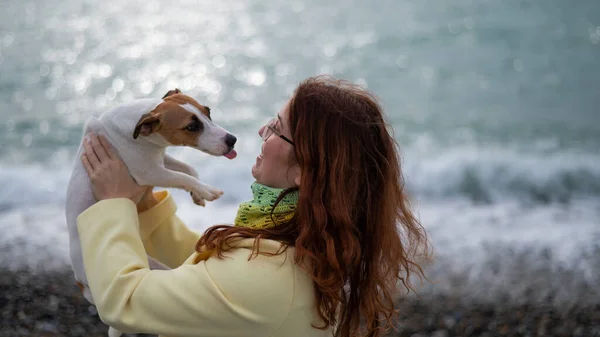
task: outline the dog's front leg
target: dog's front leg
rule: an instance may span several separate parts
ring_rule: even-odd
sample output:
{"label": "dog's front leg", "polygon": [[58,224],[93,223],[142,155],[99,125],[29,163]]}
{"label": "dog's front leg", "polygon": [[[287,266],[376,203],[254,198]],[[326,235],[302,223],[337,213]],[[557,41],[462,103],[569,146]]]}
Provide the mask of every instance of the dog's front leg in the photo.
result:
{"label": "dog's front leg", "polygon": [[[198,179],[199,177],[197,171],[192,167],[186,163],[179,160],[165,153],[164,160],[164,164],[165,168],[175,171],[181,172],[189,175]],[[193,192],[190,192],[191,197],[196,204],[203,205],[202,198],[197,195]]]}
{"label": "dog's front leg", "polygon": [[198,174],[196,170],[192,167],[186,163],[179,160],[167,154],[165,154],[164,159],[164,165],[167,169],[184,173],[189,175],[198,179]]}
{"label": "dog's front leg", "polygon": [[184,173],[163,168],[154,171],[145,173],[136,177],[136,181],[141,185],[180,188],[190,192],[195,203],[202,206],[205,206],[205,200],[211,201],[220,197],[223,193],[222,191],[214,187],[202,183],[196,178]]}

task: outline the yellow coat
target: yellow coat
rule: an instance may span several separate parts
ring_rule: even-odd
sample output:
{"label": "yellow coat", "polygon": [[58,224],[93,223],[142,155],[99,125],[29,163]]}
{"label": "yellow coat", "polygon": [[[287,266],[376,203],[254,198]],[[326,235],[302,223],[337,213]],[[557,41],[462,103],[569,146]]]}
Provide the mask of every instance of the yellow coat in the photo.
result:
{"label": "yellow coat", "polygon": [[[103,322],[125,333],[149,333],[175,337],[191,336],[224,337],[250,336],[291,337],[323,337],[332,335],[332,329],[320,330],[311,327],[311,323],[322,325],[317,315],[313,283],[307,273],[294,263],[294,248],[290,246],[285,253],[274,256],[261,255],[248,261],[254,243],[253,239],[238,240],[222,259],[204,256],[195,252],[195,245],[200,235],[187,228],[175,214],[177,206],[167,191],[156,193],[161,200],[158,205],[138,215],[135,204],[129,199],[111,199],[98,202],[80,215],[77,221],[86,272],[99,315]],[[170,270],[149,270],[145,252],[174,269]],[[260,240],[260,251],[274,253],[281,247],[278,241]]]}

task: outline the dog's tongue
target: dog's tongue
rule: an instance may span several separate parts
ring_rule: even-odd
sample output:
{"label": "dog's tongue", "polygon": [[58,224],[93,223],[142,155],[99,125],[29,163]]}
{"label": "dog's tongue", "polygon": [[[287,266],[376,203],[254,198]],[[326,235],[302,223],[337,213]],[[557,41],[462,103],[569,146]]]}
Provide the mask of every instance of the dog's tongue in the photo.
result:
{"label": "dog's tongue", "polygon": [[237,152],[236,151],[232,149],[231,151],[223,155],[225,156],[225,157],[229,159],[233,159],[237,156]]}

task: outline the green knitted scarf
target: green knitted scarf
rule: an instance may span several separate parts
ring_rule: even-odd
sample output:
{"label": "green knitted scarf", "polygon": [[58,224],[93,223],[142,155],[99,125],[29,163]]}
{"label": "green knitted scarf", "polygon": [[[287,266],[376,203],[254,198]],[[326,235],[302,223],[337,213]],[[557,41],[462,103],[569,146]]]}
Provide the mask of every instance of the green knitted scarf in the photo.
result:
{"label": "green knitted scarf", "polygon": [[261,229],[270,228],[283,223],[287,222],[292,219],[296,208],[299,194],[297,190],[289,193],[281,200],[273,210],[273,206],[280,195],[286,189],[280,188],[273,188],[254,182],[251,186],[253,196],[252,200],[240,204],[234,223],[235,226],[247,227]]}

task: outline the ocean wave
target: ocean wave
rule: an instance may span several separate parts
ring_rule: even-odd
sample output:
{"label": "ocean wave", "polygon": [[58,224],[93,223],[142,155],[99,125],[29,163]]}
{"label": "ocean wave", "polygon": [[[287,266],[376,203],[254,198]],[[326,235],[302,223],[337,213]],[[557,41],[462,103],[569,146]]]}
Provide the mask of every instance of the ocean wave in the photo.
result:
{"label": "ocean wave", "polygon": [[[578,199],[600,199],[600,155],[567,153],[543,154],[520,153],[516,151],[494,149],[452,148],[439,153],[408,151],[403,157],[403,167],[407,189],[419,200],[433,200],[462,198],[476,204],[486,204],[514,200],[524,203],[537,204],[568,203]],[[71,170],[72,160],[66,159],[52,164],[33,163],[0,167],[0,211],[31,204],[64,204],[66,190]],[[226,191],[220,203],[235,204],[251,197],[249,187],[253,179],[249,171],[255,156],[243,153],[233,162],[201,156],[188,148],[174,153],[179,158],[190,163],[201,173],[201,180]]]}
{"label": "ocean wave", "polygon": [[420,198],[446,198],[463,197],[475,203],[492,203],[502,200],[513,199],[534,204],[567,203],[580,198],[600,198],[600,156],[592,154],[558,153],[551,154],[523,153],[508,150],[462,149],[457,148],[419,158],[417,154],[411,153],[407,155],[405,171],[407,187]]}

